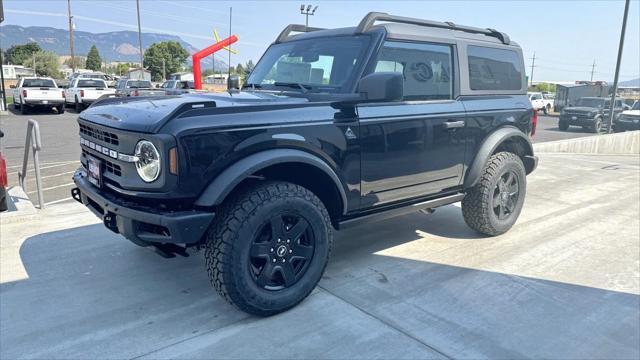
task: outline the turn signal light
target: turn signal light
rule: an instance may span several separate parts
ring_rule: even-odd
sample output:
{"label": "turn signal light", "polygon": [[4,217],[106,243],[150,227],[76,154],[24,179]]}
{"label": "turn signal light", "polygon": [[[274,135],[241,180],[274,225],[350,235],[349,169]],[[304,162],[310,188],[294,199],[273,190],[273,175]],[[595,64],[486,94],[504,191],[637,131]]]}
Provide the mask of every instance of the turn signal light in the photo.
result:
{"label": "turn signal light", "polygon": [[27,90],[23,89],[22,94],[24,99],[25,98],[27,97]]}
{"label": "turn signal light", "polygon": [[169,172],[174,175],[178,175],[178,165],[177,152],[177,148],[174,147],[169,150]]}
{"label": "turn signal light", "polygon": [[532,120],[530,137],[534,137],[534,134],[535,136],[538,120],[538,111],[534,109],[533,111],[533,115]]}
{"label": "turn signal light", "polygon": [[82,97],[86,96],[84,94],[84,90],[80,90],[80,96]]}

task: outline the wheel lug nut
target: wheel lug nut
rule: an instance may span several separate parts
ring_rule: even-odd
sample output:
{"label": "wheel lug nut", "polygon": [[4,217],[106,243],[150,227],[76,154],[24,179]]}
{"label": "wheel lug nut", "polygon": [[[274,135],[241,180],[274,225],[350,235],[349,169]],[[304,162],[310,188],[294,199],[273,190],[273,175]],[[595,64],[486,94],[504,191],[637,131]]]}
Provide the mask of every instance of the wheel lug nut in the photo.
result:
{"label": "wheel lug nut", "polygon": [[280,243],[281,241],[280,237],[279,239],[278,237],[277,242]]}
{"label": "wheel lug nut", "polygon": [[274,249],[272,248],[270,248],[270,252],[274,252]]}
{"label": "wheel lug nut", "polygon": [[283,264],[285,262],[287,261],[284,259],[282,259]]}
{"label": "wheel lug nut", "polygon": [[289,249],[289,253],[292,253],[292,251],[293,250]]}
{"label": "wheel lug nut", "polygon": [[273,262],[275,263],[276,261],[275,257],[272,261]]}
{"label": "wheel lug nut", "polygon": [[286,239],[288,240],[285,242],[290,243],[290,239]]}

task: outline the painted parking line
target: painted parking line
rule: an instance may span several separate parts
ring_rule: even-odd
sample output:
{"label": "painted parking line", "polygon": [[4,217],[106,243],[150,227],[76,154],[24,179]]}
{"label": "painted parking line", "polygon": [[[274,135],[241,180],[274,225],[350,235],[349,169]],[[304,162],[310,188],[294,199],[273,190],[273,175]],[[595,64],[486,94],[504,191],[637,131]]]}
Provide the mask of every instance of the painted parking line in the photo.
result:
{"label": "painted parking line", "polygon": [[[59,185],[46,188],[43,188],[42,191],[46,191],[55,189],[70,186],[75,185],[75,183],[71,182],[72,183],[68,183]],[[37,192],[35,191],[31,191],[26,194],[34,194]]]}
{"label": "painted parking line", "polygon": [[[76,162],[78,162],[78,160],[74,160],[72,161],[63,161],[55,162],[41,163],[41,166],[57,165],[61,165],[70,164]],[[12,166],[8,166],[7,169],[20,168],[23,166],[21,165],[16,165]]]}
{"label": "painted parking line", "polygon": [[[73,171],[69,171],[55,174],[52,175],[42,176],[41,179],[46,179],[59,176],[71,174],[75,173],[76,170],[71,170]],[[26,180],[28,181],[34,181],[36,180],[35,177],[31,177]]]}
{"label": "painted parking line", "polygon": [[[57,167],[71,165],[77,162],[75,162],[74,160],[74,162],[70,162],[68,163],[55,165],[47,166],[41,166],[40,169],[41,170]],[[28,172],[32,172],[36,171],[32,168],[31,168],[26,171]],[[19,171],[15,171],[10,174],[18,174]]]}
{"label": "painted parking line", "polygon": [[68,198],[65,198],[49,202],[48,202],[44,204],[46,206],[59,203],[68,201],[73,200],[75,200],[71,197],[66,197]]}

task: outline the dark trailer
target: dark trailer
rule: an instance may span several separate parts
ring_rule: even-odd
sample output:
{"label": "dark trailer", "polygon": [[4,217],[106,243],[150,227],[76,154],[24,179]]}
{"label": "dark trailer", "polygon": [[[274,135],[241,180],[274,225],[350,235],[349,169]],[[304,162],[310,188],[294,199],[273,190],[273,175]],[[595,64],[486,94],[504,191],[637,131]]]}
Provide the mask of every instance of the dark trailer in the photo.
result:
{"label": "dark trailer", "polygon": [[579,98],[586,97],[606,97],[609,93],[609,86],[604,84],[572,84],[568,85],[557,85],[556,90],[556,96],[554,100],[554,112],[560,112],[564,107],[574,105]]}

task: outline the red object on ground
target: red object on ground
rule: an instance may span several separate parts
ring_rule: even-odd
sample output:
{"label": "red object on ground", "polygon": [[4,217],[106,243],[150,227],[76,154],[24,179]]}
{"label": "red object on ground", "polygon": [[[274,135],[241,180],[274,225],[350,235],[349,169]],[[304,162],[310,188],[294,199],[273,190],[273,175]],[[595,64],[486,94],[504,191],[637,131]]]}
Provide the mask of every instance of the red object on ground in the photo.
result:
{"label": "red object on ground", "polygon": [[0,152],[0,187],[4,187],[5,188],[8,186],[8,182],[6,168],[6,162],[2,154]]}
{"label": "red object on ground", "polygon": [[201,59],[214,53],[238,41],[237,36],[231,34],[231,36],[216,43],[204,49],[197,52],[192,55],[193,68],[194,80],[195,89],[202,90],[201,68],[200,63]]}

